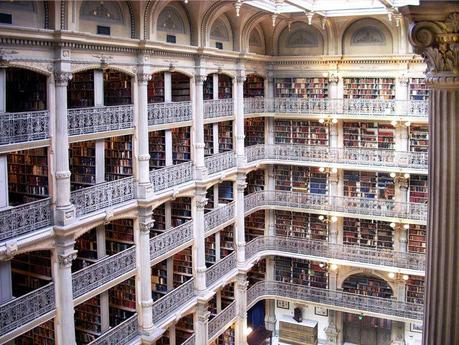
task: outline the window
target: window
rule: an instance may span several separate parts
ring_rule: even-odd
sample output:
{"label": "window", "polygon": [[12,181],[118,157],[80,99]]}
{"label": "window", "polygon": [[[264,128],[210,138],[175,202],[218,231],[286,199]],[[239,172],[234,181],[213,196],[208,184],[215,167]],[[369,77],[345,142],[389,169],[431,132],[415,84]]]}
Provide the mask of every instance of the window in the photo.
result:
{"label": "window", "polygon": [[5,24],[12,24],[12,16],[11,14],[1,13],[0,14],[0,23]]}
{"label": "window", "polygon": [[174,35],[167,35],[166,40],[167,43],[174,43],[175,45],[176,41],[176,36]]}
{"label": "window", "polygon": [[216,48],[219,49],[223,50],[223,43],[221,42],[216,42]]}
{"label": "window", "polygon": [[97,34],[104,35],[110,35],[110,27],[104,26],[99,26],[98,24],[97,29]]}

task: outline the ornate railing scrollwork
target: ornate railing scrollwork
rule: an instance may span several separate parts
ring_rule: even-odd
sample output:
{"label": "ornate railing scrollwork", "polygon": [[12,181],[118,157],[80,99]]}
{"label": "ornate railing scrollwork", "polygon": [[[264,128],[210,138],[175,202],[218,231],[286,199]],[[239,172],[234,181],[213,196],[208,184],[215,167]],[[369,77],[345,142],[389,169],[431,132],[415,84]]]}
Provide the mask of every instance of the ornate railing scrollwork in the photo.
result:
{"label": "ornate railing scrollwork", "polygon": [[149,126],[180,122],[191,121],[192,116],[191,105],[191,101],[186,101],[182,102],[158,103],[148,104],[148,124]]}
{"label": "ornate railing scrollwork", "polygon": [[192,161],[183,163],[174,165],[159,169],[150,171],[150,181],[152,184],[155,192],[161,191],[184,183],[189,182],[193,179],[193,172]]}
{"label": "ornate railing scrollwork", "polygon": [[134,246],[121,252],[104,258],[91,265],[84,268],[76,272],[72,276],[73,297],[76,298],[81,296],[105,284],[126,273],[135,269],[136,263],[135,248]]}
{"label": "ornate railing scrollwork", "polygon": [[85,108],[68,109],[68,129],[69,135],[78,135],[87,134],[132,128],[134,118],[133,109],[133,105],[118,105],[114,106],[100,106]]}
{"label": "ornate railing scrollwork", "polygon": [[192,221],[188,221],[159,235],[150,239],[150,260],[153,260],[158,257],[169,252],[174,249],[192,240],[193,236],[192,225],[193,225]]}
{"label": "ornate railing scrollwork", "polygon": [[29,142],[39,140],[43,140],[49,138],[49,110],[44,110],[42,111],[36,111],[13,113],[0,113],[0,145]]}
{"label": "ornate railing scrollwork", "polygon": [[263,113],[270,113],[274,112],[274,99],[272,98],[258,97],[251,97],[249,98],[244,98],[244,114]]}
{"label": "ornate railing scrollwork", "polygon": [[204,101],[204,118],[215,118],[233,116],[234,112],[234,101],[231,97],[227,99],[207,100]]}
{"label": "ornate railing scrollwork", "polygon": [[93,341],[88,344],[93,345],[104,345],[123,344],[127,344],[135,338],[140,335],[138,327],[138,317],[136,313],[123,322],[112,328]]}
{"label": "ornate railing scrollwork", "polygon": [[205,228],[206,232],[210,231],[214,229],[220,225],[225,223],[228,221],[233,219],[234,215],[234,209],[235,205],[234,201],[224,206],[219,207],[209,212],[204,216]]}
{"label": "ornate railing scrollwork", "polygon": [[212,156],[205,157],[205,164],[207,168],[209,174],[213,174],[232,168],[236,166],[236,159],[235,154],[232,150],[227,152],[224,152],[212,155]]}
{"label": "ornate railing scrollwork", "polygon": [[234,301],[230,304],[223,310],[218,314],[211,320],[209,321],[208,326],[208,338],[209,340],[213,338],[221,332],[224,331],[224,327],[228,325],[233,320],[236,318],[236,301]]}
{"label": "ornate railing scrollwork", "polygon": [[0,335],[4,335],[9,332],[34,320],[54,310],[55,308],[55,299],[54,284],[51,283],[20,297],[9,301],[0,306]]}
{"label": "ornate railing scrollwork", "polygon": [[206,272],[206,283],[208,287],[210,286],[237,267],[236,255],[235,251],[221,260],[212,265]]}

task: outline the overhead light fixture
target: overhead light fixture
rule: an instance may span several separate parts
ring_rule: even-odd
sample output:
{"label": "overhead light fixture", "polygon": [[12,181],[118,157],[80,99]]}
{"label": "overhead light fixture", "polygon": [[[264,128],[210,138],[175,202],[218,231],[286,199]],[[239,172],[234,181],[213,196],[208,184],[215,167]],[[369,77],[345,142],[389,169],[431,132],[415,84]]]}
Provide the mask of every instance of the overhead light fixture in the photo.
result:
{"label": "overhead light fixture", "polygon": [[250,327],[246,327],[244,330],[244,334],[247,336],[252,333],[252,328]]}
{"label": "overhead light fixture", "polygon": [[409,279],[409,276],[405,274],[405,275],[402,276],[402,279],[406,281]]}
{"label": "overhead light fixture", "polygon": [[394,272],[390,272],[389,271],[388,276],[390,279],[394,279],[395,277],[395,273]]}
{"label": "overhead light fixture", "polygon": [[334,118],[330,118],[328,117],[326,118],[320,118],[318,122],[322,124],[329,125],[333,124],[337,124],[338,123],[338,119]]}
{"label": "overhead light fixture", "polygon": [[338,217],[336,216],[328,216],[326,217],[322,215],[321,214],[318,218],[320,221],[326,224],[335,223],[338,221]]}
{"label": "overhead light fixture", "polygon": [[396,227],[396,223],[392,222],[391,224],[390,222],[390,226],[391,228],[395,228]]}
{"label": "overhead light fixture", "polygon": [[403,227],[405,230],[408,230],[410,226],[409,224],[404,224]]}

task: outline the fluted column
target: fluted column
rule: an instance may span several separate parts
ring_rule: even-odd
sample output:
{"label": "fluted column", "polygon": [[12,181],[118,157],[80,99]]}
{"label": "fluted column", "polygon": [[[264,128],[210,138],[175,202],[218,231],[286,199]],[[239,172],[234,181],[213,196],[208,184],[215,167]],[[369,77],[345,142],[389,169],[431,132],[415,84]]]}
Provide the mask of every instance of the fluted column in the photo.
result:
{"label": "fluted column", "polygon": [[459,266],[457,262],[459,255],[459,243],[457,231],[459,223],[459,163],[458,155],[459,145],[459,4],[450,5],[427,5],[408,9],[412,21],[409,34],[411,43],[415,46],[416,53],[422,53],[427,64],[427,81],[430,88],[430,100],[429,133],[430,137],[429,158],[429,204],[426,285],[423,345],[450,344],[458,344],[459,317],[459,300],[458,296]]}
{"label": "fluted column", "polygon": [[195,344],[208,344],[208,325],[210,313],[208,310],[208,305],[206,301],[202,301],[198,300],[196,308],[196,311],[194,315],[194,324],[195,340]]}
{"label": "fluted column", "polygon": [[74,248],[74,242],[72,238],[58,237],[56,240],[56,248],[54,252],[53,269],[53,276],[55,288],[56,315],[54,319],[55,327],[56,344],[67,344],[71,345],[76,344],[75,335],[74,307],[73,303],[72,274],[71,268],[72,262],[77,257],[77,252]]}
{"label": "fluted column", "polygon": [[238,173],[233,187],[235,199],[235,225],[234,230],[236,249],[237,261],[238,265],[244,265],[245,261],[245,226],[244,195],[244,191],[247,185],[246,180],[246,176],[242,173]]}
{"label": "fluted column", "polygon": [[204,187],[198,187],[192,200],[193,236],[194,240],[192,248],[193,270],[194,275],[195,287],[199,294],[203,294],[206,289],[206,275],[205,252],[205,231],[204,212],[204,208],[207,203],[206,190]]}
{"label": "fluted column", "polygon": [[150,161],[149,148],[148,121],[148,96],[147,92],[148,82],[151,78],[151,73],[139,73],[137,76],[138,89],[137,120],[136,128],[138,145],[137,144],[138,175],[138,181],[137,196],[141,199],[148,199],[153,193],[153,189],[149,179],[149,159]]}
{"label": "fluted column", "polygon": [[201,179],[205,176],[207,170],[205,166],[204,153],[204,149],[205,145],[204,140],[204,117],[203,84],[206,79],[206,75],[195,75],[195,95],[193,99],[194,101],[193,111],[193,115],[194,151],[194,163],[196,171],[196,178]]}
{"label": "fluted column", "polygon": [[241,72],[236,78],[236,102],[235,117],[236,127],[235,125],[236,133],[236,152],[237,162],[238,166],[243,167],[245,163],[244,140],[245,137],[244,130],[244,83],[247,77]]}
{"label": "fluted column", "polygon": [[68,127],[67,102],[67,90],[68,82],[72,76],[70,72],[60,71],[54,74],[55,82],[55,98],[56,102],[55,125],[55,143],[54,147],[55,155],[55,176],[56,186],[55,190],[56,200],[56,208],[54,216],[56,225],[65,225],[71,223],[75,217],[75,210],[70,201],[70,183],[69,156]]}
{"label": "fluted column", "polygon": [[235,289],[234,288],[236,308],[235,341],[235,345],[247,345],[247,332],[246,334],[247,326],[247,286],[248,288],[247,273],[239,273],[236,278]]}

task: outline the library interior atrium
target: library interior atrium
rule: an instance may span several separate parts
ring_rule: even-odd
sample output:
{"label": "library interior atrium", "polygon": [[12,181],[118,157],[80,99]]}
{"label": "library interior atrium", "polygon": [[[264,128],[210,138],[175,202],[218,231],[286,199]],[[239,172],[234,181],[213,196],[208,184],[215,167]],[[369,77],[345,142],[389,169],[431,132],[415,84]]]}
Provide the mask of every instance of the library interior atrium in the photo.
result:
{"label": "library interior atrium", "polygon": [[0,344],[22,345],[459,345],[459,212],[459,1],[409,0],[181,0],[96,1],[68,0],[28,1],[0,0]]}

